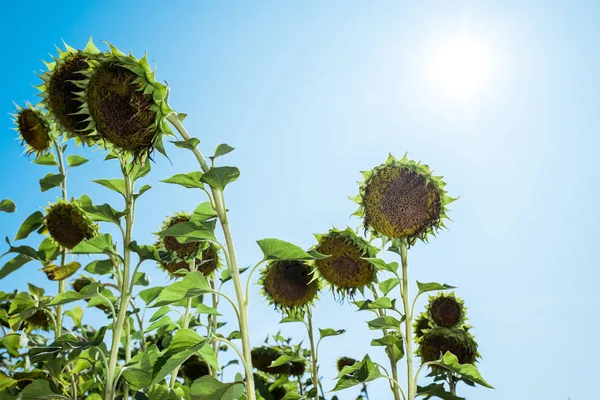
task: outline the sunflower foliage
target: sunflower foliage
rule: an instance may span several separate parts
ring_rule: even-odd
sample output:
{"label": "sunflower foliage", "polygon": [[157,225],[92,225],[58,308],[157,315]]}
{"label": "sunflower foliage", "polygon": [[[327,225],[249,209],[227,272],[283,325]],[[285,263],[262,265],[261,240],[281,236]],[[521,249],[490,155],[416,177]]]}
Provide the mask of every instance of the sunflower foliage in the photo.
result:
{"label": "sunflower foliage", "polygon": [[[91,39],[82,50],[65,44],[38,75],[40,103],[17,105],[13,115],[17,139],[27,159],[39,167],[38,185],[47,202],[26,211],[17,232],[6,232],[6,244],[0,265],[0,278],[5,289],[17,270],[30,271],[31,280],[47,281],[44,289],[29,282],[26,290],[0,290],[0,399],[173,400],[257,400],[340,399],[345,389],[360,386],[359,399],[368,398],[367,384],[379,378],[390,382],[388,398],[413,400],[418,396],[457,400],[456,383],[491,387],[477,371],[478,347],[467,323],[465,306],[447,284],[417,282],[418,295],[409,299],[407,252],[411,247],[431,239],[443,228],[452,198],[447,195],[443,178],[433,175],[428,166],[408,159],[389,157],[384,164],[364,173],[356,198],[360,229],[344,228],[317,234],[309,250],[273,237],[256,241],[262,256],[248,267],[239,264],[225,202],[227,188],[240,177],[239,168],[221,163],[234,148],[222,143],[206,158],[199,147],[200,140],[190,135],[184,125],[185,115],[169,107],[169,86],[158,81],[147,58],[126,54],[108,42],[99,48]],[[322,371],[331,368],[318,357],[322,342],[333,349],[347,329],[315,327],[313,316],[321,312],[319,297],[330,294],[339,302],[373,314],[366,324],[380,334],[370,342],[374,350],[360,359],[338,358],[336,382],[323,381]],[[306,339],[296,343],[277,332],[258,346],[250,337],[248,309],[252,284],[258,285],[266,303],[283,316],[281,322],[305,329]],[[196,208],[172,214],[136,215],[136,206],[153,187],[144,182],[151,173],[161,176],[160,190],[170,190],[175,184],[199,199]],[[197,160],[197,169],[163,177],[163,171],[152,171],[153,158],[167,155],[166,138],[173,152],[189,151]],[[110,177],[92,180],[101,192],[118,201],[98,201],[68,185],[70,173],[85,177],[85,169],[97,164]],[[151,242],[143,243],[133,234],[135,220],[157,218]],[[417,298],[427,292],[437,292],[418,316],[412,315]],[[165,277],[163,286],[151,285],[149,274],[156,267]],[[17,213],[16,203],[7,198],[0,201],[0,212]],[[432,384],[416,386],[420,371],[428,369]],[[402,380],[397,369],[399,361],[407,361],[408,376]],[[381,257],[388,249],[399,261],[385,262]],[[105,158],[84,156],[93,151]]]}

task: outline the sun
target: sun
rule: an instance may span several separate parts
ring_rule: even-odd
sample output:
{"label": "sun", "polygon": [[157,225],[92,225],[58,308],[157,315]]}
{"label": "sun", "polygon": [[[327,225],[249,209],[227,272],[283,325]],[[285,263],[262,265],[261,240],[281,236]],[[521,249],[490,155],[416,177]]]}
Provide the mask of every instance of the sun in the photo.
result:
{"label": "sun", "polygon": [[428,70],[428,77],[433,91],[436,95],[445,97],[449,100],[464,103],[470,103],[480,96],[491,83],[493,64],[493,53],[483,40],[465,34],[452,37],[446,37],[439,41],[433,48],[427,64]]}

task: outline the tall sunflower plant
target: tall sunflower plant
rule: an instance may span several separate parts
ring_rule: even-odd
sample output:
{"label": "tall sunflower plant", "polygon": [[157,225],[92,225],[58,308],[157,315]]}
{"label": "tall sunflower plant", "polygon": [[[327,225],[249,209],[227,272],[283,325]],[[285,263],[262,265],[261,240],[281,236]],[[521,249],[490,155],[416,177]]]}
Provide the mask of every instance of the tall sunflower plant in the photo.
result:
{"label": "tall sunflower plant", "polygon": [[[55,169],[39,180],[41,192],[60,193],[55,201],[25,218],[13,241],[28,239],[28,245],[15,245],[8,239],[0,279],[31,263],[38,263],[47,279],[58,283],[55,296],[30,283],[26,292],[0,292],[0,397],[4,399],[37,398],[107,400],[117,399],[184,400],[232,399],[261,400],[324,399],[330,395],[318,369],[320,341],[343,334],[345,329],[317,328],[312,324],[319,292],[329,285],[339,302],[349,299],[358,309],[374,312],[377,318],[368,322],[370,329],[382,330],[383,336],[370,344],[383,347],[390,361],[390,373],[367,354],[362,360],[338,364],[339,374],[333,392],[359,385],[368,399],[367,382],[386,377],[395,400],[419,397],[453,399],[459,382],[489,386],[474,368],[480,353],[467,324],[463,301],[451,293],[432,296],[425,312],[413,318],[415,299],[409,304],[407,254],[410,245],[426,240],[442,226],[450,201],[441,178],[433,176],[426,165],[391,157],[384,164],[366,173],[357,199],[366,237],[349,228],[316,235],[316,243],[310,250],[270,237],[256,241],[263,255],[252,267],[240,269],[226,206],[226,188],[240,176],[239,168],[220,164],[233,147],[221,143],[208,158],[199,149],[200,140],[190,135],[184,126],[185,116],[168,105],[169,87],[157,81],[147,59],[124,53],[108,42],[102,51],[90,40],[83,50],[65,45],[39,75],[40,104],[18,107],[14,116],[18,137],[33,163]],[[164,138],[178,151],[191,151],[198,163],[196,170],[162,179],[164,185],[180,185],[202,198],[196,208],[169,215],[156,230],[153,244],[139,244],[133,235],[137,203],[151,187],[142,181],[150,174],[154,156],[167,156]],[[275,335],[275,343],[253,348],[247,322],[251,285],[257,281],[268,302],[283,315],[282,323],[302,323],[307,329],[309,350]],[[92,181],[120,196],[121,204],[95,203],[89,196],[67,197],[67,172],[88,162],[83,151],[104,149],[106,161],[120,177]],[[168,280],[166,286],[150,286],[146,268],[151,264],[163,271]],[[449,285],[418,282],[418,296],[425,292],[452,289]],[[385,247],[400,256],[401,266],[377,258]],[[396,365],[403,357],[407,362],[407,386],[403,390]],[[417,387],[418,374],[427,366],[434,383]],[[7,198],[0,202],[0,212],[16,212],[15,202]],[[238,365],[235,376],[225,379],[225,368]],[[34,231],[43,235],[37,248],[31,246]],[[233,321],[226,321],[221,312],[225,306],[234,315]],[[414,372],[413,356],[421,357],[421,368]],[[224,285],[233,285],[232,298],[223,289]]]}

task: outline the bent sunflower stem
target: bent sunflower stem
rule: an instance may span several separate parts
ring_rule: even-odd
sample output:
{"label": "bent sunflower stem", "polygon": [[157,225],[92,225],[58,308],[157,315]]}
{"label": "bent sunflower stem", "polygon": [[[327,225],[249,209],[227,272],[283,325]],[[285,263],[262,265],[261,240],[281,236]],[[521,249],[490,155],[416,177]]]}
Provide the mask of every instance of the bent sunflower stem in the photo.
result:
{"label": "bent sunflower stem", "polygon": [[[233,281],[239,308],[239,325],[242,343],[243,359],[247,365],[252,365],[251,360],[251,348],[248,323],[247,306],[241,282],[239,270],[234,246],[224,200],[219,190],[211,186],[215,208],[226,242],[227,251],[229,258],[228,268]],[[172,113],[166,118],[176,129],[184,140],[192,139],[179,119],[176,113]],[[246,392],[248,400],[256,400],[255,388],[253,375],[251,370],[246,369]],[[199,149],[195,146],[192,151],[204,172],[208,171],[210,168]]]}

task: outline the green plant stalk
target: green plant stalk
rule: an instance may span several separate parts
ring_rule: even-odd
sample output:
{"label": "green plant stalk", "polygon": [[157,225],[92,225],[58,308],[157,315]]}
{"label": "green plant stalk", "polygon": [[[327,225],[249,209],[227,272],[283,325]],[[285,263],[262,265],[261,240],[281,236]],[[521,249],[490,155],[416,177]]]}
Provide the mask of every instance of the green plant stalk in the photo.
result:
{"label": "green plant stalk", "polygon": [[[215,310],[217,310],[219,301],[217,293],[215,291],[215,281],[213,277],[210,280],[211,289],[213,290],[212,295],[212,305]],[[216,332],[218,323],[217,320],[217,315],[211,315],[211,320],[212,332]],[[213,341],[212,345],[213,349],[214,354],[218,362],[219,349],[220,347],[217,341]],[[212,367],[210,368],[211,376],[217,378],[217,371]]]}
{"label": "green plant stalk", "polygon": [[131,296],[129,289],[129,280],[131,256],[128,246],[131,241],[133,222],[134,209],[133,192],[133,184],[129,175],[125,170],[125,167],[122,165],[125,184],[125,201],[126,209],[129,209],[129,213],[125,217],[126,225],[125,229],[122,279],[121,280],[121,294],[119,310],[116,323],[113,327],[113,334],[105,386],[105,400],[112,400],[115,398],[114,393],[114,385],[115,371],[117,363],[119,346],[124,324],[126,320],[129,300]]}
{"label": "green plant stalk", "polygon": [[[66,169],[64,168],[64,164],[62,150],[56,139],[55,138],[54,144],[58,161],[58,166],[59,172],[64,178],[60,185],[62,193],[62,196],[65,201],[67,200],[66,173]],[[63,305],[58,305],[56,309],[57,315],[56,322],[55,333],[56,339],[62,335],[63,315]],[[64,279],[58,281],[58,294],[66,293],[66,280]],[[61,267],[64,267],[66,259],[66,254],[67,250],[63,249],[61,253]]]}
{"label": "green plant stalk", "polygon": [[312,365],[311,369],[313,384],[314,389],[315,387],[315,399],[319,399],[319,392],[318,363],[318,357],[314,341],[311,306],[309,306],[307,310],[307,328],[310,341],[311,349],[311,359]]}
{"label": "green plant stalk", "polygon": [[408,268],[407,247],[407,243],[400,243],[400,253],[402,265],[402,298],[404,306],[405,318],[405,337],[406,351],[408,383],[407,392],[407,400],[414,400],[416,395],[416,389],[414,381],[413,362],[413,351],[412,344],[413,340],[411,308],[410,307],[408,288]]}
{"label": "green plant stalk", "polygon": [[[234,245],[227,216],[225,205],[220,192],[216,189],[211,187],[216,212],[224,234],[226,243],[226,250],[229,257],[228,267],[233,281],[238,303],[240,316],[239,323],[242,345],[242,353],[244,357],[244,362],[250,366],[252,365],[251,356],[251,348],[248,325],[247,306],[241,282]],[[179,120],[176,114],[172,112],[167,119],[176,129],[184,140],[192,139]],[[256,400],[255,388],[253,375],[246,372],[246,384],[247,400]],[[204,172],[210,169],[199,149],[195,146],[192,150]]]}
{"label": "green plant stalk", "polygon": [[450,392],[452,395],[456,395],[456,385],[457,383],[455,379],[454,380],[454,375],[453,373],[449,373],[449,380]]}
{"label": "green plant stalk", "polygon": [[[125,363],[127,364],[131,359],[131,350],[130,341],[131,331],[130,326],[129,319],[126,319],[125,324]],[[129,398],[129,386],[126,382],[123,385],[123,399],[128,400]]]}
{"label": "green plant stalk", "polygon": [[[395,358],[393,351],[386,349],[386,353],[388,357],[390,362],[390,366],[392,373],[393,381],[389,381],[390,387],[392,391],[394,396],[394,400],[400,400],[400,396],[399,389],[394,382],[398,381],[397,365],[397,361]],[[371,290],[374,296],[374,300],[377,300],[379,297],[375,287],[373,286]],[[378,309],[377,314],[381,317],[386,315],[384,310]],[[382,329],[384,336],[388,336],[388,329]]]}
{"label": "green plant stalk", "polygon": [[[187,329],[189,328],[191,309],[193,297],[192,299],[191,297],[187,299],[185,313],[183,319],[183,329]],[[174,390],[178,372],[180,368],[179,365],[172,373],[170,381],[170,388]],[[190,272],[196,271],[195,259],[192,259],[191,263],[189,264]]]}

